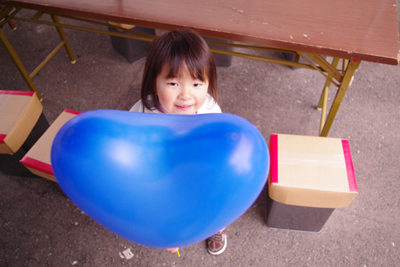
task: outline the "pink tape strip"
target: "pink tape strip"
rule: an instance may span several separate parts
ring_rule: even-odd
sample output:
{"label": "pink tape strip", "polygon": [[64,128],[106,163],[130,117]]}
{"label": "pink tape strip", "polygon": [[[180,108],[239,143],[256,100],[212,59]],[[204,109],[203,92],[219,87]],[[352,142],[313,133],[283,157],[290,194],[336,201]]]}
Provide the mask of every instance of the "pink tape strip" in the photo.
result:
{"label": "pink tape strip", "polygon": [[65,112],[77,115],[81,114],[81,112],[73,111],[75,110],[65,109],[64,112]]}
{"label": "pink tape strip", "polygon": [[5,144],[5,141],[4,141],[7,135],[3,134],[0,134],[0,144]]}
{"label": "pink tape strip", "polygon": [[270,173],[271,183],[278,183],[278,135],[274,134],[272,134],[270,138]]}
{"label": "pink tape strip", "polygon": [[24,165],[28,167],[32,168],[44,173],[54,176],[53,170],[51,165],[34,159],[26,156],[24,156],[21,160],[20,162]]}
{"label": "pink tape strip", "polygon": [[342,143],[344,155],[346,166],[348,178],[349,187],[349,191],[352,192],[358,192],[358,190],[355,176],[353,163],[352,160],[349,144],[348,140],[342,140]]}
{"label": "pink tape strip", "polygon": [[34,92],[32,91],[22,91],[6,90],[0,90],[0,94],[5,94],[16,95],[20,95],[33,96]]}

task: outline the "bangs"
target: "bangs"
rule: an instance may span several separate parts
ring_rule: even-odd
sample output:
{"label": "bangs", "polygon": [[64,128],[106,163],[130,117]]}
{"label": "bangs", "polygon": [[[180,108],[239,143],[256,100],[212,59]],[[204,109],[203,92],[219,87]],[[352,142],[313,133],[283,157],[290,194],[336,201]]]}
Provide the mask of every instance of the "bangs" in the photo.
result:
{"label": "bangs", "polygon": [[188,71],[192,77],[194,79],[198,79],[204,82],[207,80],[207,75],[208,70],[207,66],[199,66],[199,64],[188,64],[186,61],[182,60],[179,63],[178,60],[173,60],[172,64],[167,62],[165,63],[170,66],[170,70],[167,76],[167,78],[174,78],[178,76],[181,71]]}
{"label": "bangs", "polygon": [[209,70],[209,54],[208,47],[202,39],[196,40],[187,40],[187,38],[177,38],[176,43],[170,47],[168,55],[165,58],[164,64],[170,66],[170,70],[168,76],[170,78],[177,77],[181,71],[187,70],[191,74],[192,78],[198,79],[204,82],[204,81],[208,79],[207,74]]}

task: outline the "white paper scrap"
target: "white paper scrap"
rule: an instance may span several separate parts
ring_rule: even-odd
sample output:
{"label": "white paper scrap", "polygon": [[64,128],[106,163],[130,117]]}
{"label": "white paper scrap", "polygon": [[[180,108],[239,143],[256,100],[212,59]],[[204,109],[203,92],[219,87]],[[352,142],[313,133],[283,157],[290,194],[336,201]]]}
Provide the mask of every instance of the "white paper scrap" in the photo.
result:
{"label": "white paper scrap", "polygon": [[129,247],[128,250],[127,248],[124,252],[123,250],[123,255],[124,255],[126,259],[130,259],[134,257],[134,255]]}

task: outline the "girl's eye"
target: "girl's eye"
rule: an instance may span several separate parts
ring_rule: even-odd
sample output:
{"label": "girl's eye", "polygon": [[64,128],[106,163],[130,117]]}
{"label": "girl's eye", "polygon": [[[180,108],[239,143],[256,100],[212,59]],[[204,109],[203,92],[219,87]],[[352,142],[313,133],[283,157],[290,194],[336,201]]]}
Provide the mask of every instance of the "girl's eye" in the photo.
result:
{"label": "girl's eye", "polygon": [[171,83],[167,83],[172,86],[177,86],[178,84],[174,82],[169,82]]}
{"label": "girl's eye", "polygon": [[200,83],[196,83],[195,82],[194,87],[199,87],[203,84]]}

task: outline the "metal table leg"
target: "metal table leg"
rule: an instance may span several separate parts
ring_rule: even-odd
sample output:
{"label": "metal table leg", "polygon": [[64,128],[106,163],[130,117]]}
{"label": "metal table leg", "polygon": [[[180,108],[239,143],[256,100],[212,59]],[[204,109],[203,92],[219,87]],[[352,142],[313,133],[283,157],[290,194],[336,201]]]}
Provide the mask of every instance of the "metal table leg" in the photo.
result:
{"label": "metal table leg", "polygon": [[359,66],[361,62],[362,61],[356,60],[351,60],[348,65],[344,73],[342,82],[341,83],[334,100],[327,118],[320,133],[320,136],[322,136],[326,137],[328,134],[333,122],[342,101],[347,90],[347,89],[350,85],[353,76],[355,71]]}
{"label": "metal table leg", "polygon": [[17,68],[23,78],[31,90],[35,92],[37,95],[40,101],[42,101],[42,97],[41,95],[34,84],[30,76],[23,65],[15,51],[12,46],[9,42],[1,28],[0,29],[0,40],[1,44],[2,44]]}

